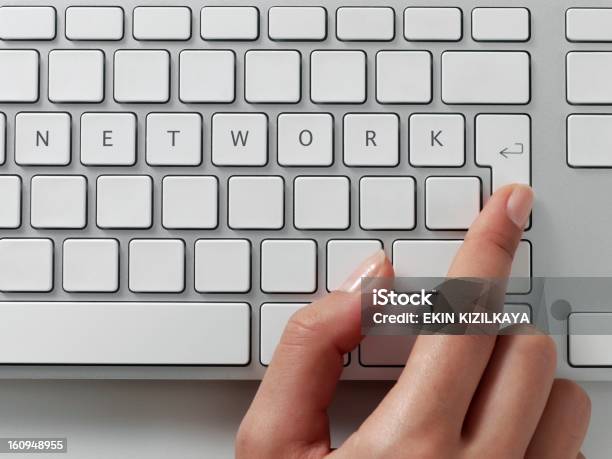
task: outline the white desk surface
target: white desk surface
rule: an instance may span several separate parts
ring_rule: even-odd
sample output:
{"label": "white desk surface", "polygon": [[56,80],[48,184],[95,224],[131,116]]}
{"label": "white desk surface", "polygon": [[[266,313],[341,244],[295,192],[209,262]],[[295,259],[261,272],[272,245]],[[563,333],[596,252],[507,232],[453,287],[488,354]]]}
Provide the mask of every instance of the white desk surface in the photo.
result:
{"label": "white desk surface", "polygon": [[[174,457],[183,459],[208,458],[220,459],[233,457],[233,438],[237,427],[257,387],[256,382],[155,382],[113,381],[0,381],[0,437],[21,436],[47,436],[68,437],[68,453],[51,457],[87,459],[91,458],[152,459]],[[387,383],[359,383],[341,383],[331,414],[335,438],[342,439],[360,422],[390,387]],[[593,400],[593,417],[584,453],[590,459],[606,458],[612,449],[612,438],[609,434],[609,426],[612,419],[612,383],[590,383],[584,385]],[[19,459],[42,458],[40,454],[19,454]]]}

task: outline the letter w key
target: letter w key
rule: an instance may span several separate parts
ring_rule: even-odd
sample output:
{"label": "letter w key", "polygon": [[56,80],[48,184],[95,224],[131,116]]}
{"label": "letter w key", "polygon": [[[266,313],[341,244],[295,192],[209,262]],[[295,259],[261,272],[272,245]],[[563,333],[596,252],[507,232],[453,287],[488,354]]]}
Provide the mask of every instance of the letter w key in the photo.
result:
{"label": "letter w key", "polygon": [[266,114],[260,113],[216,113],[212,119],[212,161],[215,166],[262,166],[266,164],[268,159],[268,119]]}

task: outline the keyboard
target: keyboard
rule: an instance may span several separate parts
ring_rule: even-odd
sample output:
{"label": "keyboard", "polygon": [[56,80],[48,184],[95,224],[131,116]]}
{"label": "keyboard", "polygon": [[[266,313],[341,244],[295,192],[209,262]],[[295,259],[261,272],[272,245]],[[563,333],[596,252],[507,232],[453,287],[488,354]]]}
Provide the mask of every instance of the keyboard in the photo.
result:
{"label": "keyboard", "polygon": [[[259,0],[154,2],[35,1],[15,1],[0,10],[0,378],[82,378],[261,379],[287,321],[295,311],[337,287],[362,259],[383,248],[391,259],[398,276],[443,277],[468,228],[492,192],[509,182],[531,184],[538,201],[512,267],[512,276],[608,276],[612,271],[609,200],[612,160],[612,7],[601,2],[541,1],[374,2],[352,1],[304,2]],[[563,320],[568,328],[558,336],[559,374],[583,380],[612,380],[612,304],[578,292]],[[369,337],[345,359],[344,379],[393,379],[398,375],[410,349],[410,337]],[[567,335],[569,328],[585,322],[605,324],[600,336]],[[529,286],[514,290],[509,309],[527,309]]]}

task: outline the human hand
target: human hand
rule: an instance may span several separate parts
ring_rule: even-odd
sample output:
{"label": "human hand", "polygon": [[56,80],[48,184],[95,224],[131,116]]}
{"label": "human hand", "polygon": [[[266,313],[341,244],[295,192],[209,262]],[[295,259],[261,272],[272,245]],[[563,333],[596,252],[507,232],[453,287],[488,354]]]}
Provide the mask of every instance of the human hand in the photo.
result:
{"label": "human hand", "polygon": [[[346,281],[341,290],[330,294],[295,313],[286,328],[257,394],[239,429],[236,441],[237,458],[419,458],[500,458],[575,459],[582,456],[580,450],[590,419],[590,401],[585,392],[574,382],[554,379],[557,348],[550,337],[540,334],[493,336],[419,336],[399,380],[376,409],[339,449],[331,451],[328,412],[343,366],[343,355],[356,347],[362,339],[360,323],[360,278],[365,277],[393,277],[393,268],[382,251],[369,259]],[[515,185],[502,188],[494,194],[470,229],[449,271],[449,277],[508,278],[515,251],[530,213],[533,198],[531,190],[525,186]]]}

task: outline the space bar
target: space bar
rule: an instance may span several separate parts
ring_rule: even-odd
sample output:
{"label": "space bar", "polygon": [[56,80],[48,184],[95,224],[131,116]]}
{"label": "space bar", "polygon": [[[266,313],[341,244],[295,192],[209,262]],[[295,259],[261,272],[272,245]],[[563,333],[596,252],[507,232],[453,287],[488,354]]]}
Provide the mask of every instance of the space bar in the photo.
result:
{"label": "space bar", "polygon": [[198,303],[74,302],[1,302],[0,307],[0,364],[50,364],[151,365],[247,365],[250,359],[250,306],[246,303]]}

